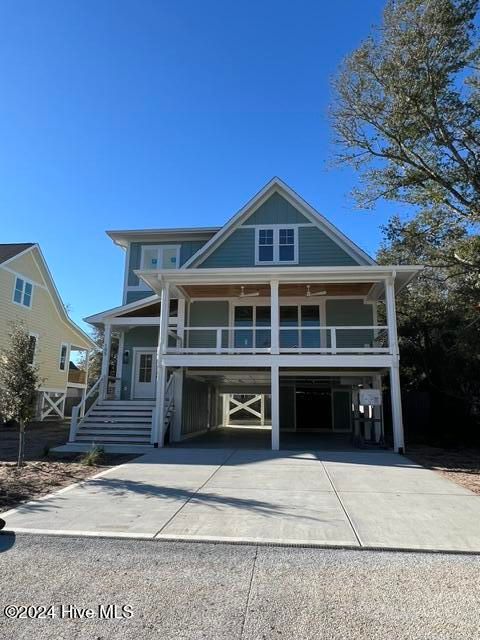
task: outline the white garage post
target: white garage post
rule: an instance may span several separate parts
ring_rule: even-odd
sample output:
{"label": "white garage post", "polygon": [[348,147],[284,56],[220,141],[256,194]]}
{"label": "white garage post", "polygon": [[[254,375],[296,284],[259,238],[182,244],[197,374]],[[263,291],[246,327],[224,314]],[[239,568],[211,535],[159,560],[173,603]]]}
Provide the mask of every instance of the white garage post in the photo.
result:
{"label": "white garage post", "polygon": [[279,450],[280,444],[280,432],[279,399],[279,366],[275,364],[271,366],[271,414],[272,430],[271,434],[272,444],[272,450]]}
{"label": "white garage post", "polygon": [[173,418],[172,441],[176,442],[181,440],[182,432],[182,413],[183,391],[183,387],[184,373],[183,368],[180,368],[173,373],[175,377],[174,384],[174,414]]}
{"label": "white garage post", "polygon": [[392,424],[393,430],[394,450],[400,453],[404,453],[404,437],[402,411],[401,392],[399,369],[399,356],[397,330],[395,298],[394,283],[394,276],[385,280],[385,288],[386,310],[388,328],[389,346],[392,357],[392,364],[390,367],[390,383],[392,414]]}
{"label": "white garage post", "polygon": [[155,446],[163,447],[164,443],[164,424],[165,402],[166,374],[166,368],[163,362],[163,357],[166,352],[168,341],[168,332],[169,310],[170,299],[169,292],[169,283],[164,283],[161,291],[160,304],[159,334],[158,338],[157,357],[156,399],[155,406],[155,418],[152,432],[153,440]]}
{"label": "white garage post", "polygon": [[108,384],[109,370],[111,347],[111,327],[110,323],[106,323],[104,330],[104,341],[102,359],[101,375],[103,379],[102,386],[100,390],[100,395],[101,399],[105,399],[107,395],[108,391]]}

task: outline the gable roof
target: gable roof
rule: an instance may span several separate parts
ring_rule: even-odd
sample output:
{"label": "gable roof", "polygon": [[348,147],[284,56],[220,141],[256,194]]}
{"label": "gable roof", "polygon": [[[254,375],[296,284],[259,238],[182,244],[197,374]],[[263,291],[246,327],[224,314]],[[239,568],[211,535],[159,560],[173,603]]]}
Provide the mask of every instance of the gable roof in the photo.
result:
{"label": "gable roof", "polygon": [[[69,316],[54,281],[45,259],[39,245],[35,243],[17,243],[19,244],[0,245],[0,256],[5,255],[1,250],[5,247],[11,247],[10,251],[5,250],[5,254],[11,253],[10,257],[0,260],[0,268],[5,268],[8,272],[11,269],[5,265],[22,254],[30,251],[33,252],[33,259],[39,269],[42,276],[46,282],[47,286],[46,288],[63,322],[68,325],[70,329],[78,334],[88,344],[90,348],[96,348],[96,344],[93,341]],[[16,247],[15,251],[12,247]]]}
{"label": "gable roof", "polygon": [[243,207],[201,248],[181,267],[183,269],[196,266],[202,262],[240,225],[247,219],[274,193],[278,193],[303,214],[308,219],[317,226],[341,247],[344,251],[361,264],[366,265],[375,265],[375,261],[326,218],[310,205],[278,177],[274,177]]}
{"label": "gable roof", "polygon": [[26,250],[34,246],[34,243],[11,243],[7,244],[0,244],[0,264],[2,264],[24,252]]}

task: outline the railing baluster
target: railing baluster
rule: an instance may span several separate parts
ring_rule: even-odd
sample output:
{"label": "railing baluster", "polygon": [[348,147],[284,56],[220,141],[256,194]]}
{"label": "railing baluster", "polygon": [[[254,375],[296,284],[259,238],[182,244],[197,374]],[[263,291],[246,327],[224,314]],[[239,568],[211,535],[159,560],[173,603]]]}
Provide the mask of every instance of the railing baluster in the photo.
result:
{"label": "railing baluster", "polygon": [[331,349],[333,354],[335,354],[337,345],[336,342],[336,328],[334,327],[332,328],[330,328],[331,340]]}

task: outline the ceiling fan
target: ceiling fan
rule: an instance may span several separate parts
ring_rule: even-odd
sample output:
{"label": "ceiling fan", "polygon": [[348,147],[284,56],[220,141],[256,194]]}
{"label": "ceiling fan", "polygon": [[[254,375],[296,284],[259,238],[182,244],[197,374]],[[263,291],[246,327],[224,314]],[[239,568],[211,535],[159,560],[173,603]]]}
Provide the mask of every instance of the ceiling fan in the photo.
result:
{"label": "ceiling fan", "polygon": [[249,297],[256,297],[260,295],[260,292],[258,291],[254,291],[246,293],[245,292],[245,288],[242,284],[241,289],[241,291],[239,296],[240,298]]}
{"label": "ceiling fan", "polygon": [[311,292],[309,283],[306,286],[307,290],[306,291],[306,295],[307,297],[318,296],[323,296],[327,294],[327,291],[325,290],[320,290],[315,292]]}

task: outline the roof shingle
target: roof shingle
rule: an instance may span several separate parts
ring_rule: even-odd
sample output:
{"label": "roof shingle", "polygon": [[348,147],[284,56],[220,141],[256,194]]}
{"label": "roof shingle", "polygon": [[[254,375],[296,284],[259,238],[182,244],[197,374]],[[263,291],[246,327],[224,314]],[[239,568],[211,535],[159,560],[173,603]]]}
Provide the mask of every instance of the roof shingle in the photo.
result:
{"label": "roof shingle", "polygon": [[12,243],[10,244],[0,244],[0,264],[21,253],[32,246],[36,243]]}

